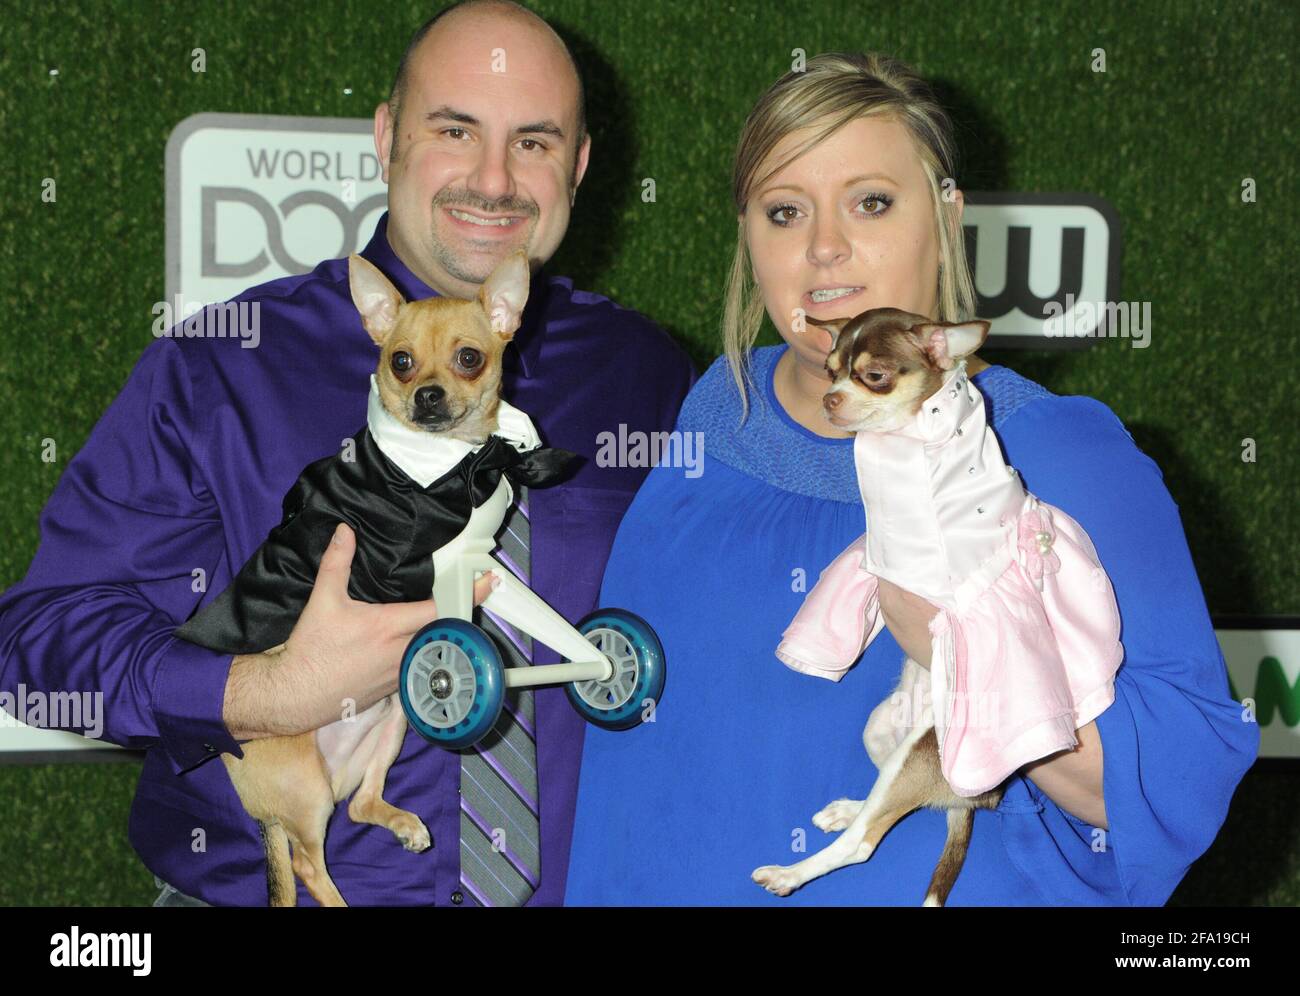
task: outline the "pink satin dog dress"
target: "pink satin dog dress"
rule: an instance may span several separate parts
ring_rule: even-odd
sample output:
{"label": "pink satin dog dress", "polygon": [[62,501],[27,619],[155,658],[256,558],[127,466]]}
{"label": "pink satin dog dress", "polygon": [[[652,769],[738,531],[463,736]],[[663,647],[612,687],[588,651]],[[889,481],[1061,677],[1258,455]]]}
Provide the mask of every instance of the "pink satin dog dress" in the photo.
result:
{"label": "pink satin dog dress", "polygon": [[838,681],[884,626],[876,589],[880,576],[940,607],[929,628],[932,639],[931,692],[943,773],[955,793],[970,797],[996,787],[1023,765],[1077,743],[1075,731],[1103,712],[1114,699],[1113,677],[1123,658],[1119,612],[1111,584],[1084,529],[1067,514],[1027,492],[1016,471],[1005,465],[997,439],[987,427],[984,398],[969,380],[962,360],[909,424],[890,433],[859,431],[853,446],[869,530],[826,567],[783,636],[776,657],[795,670]]}

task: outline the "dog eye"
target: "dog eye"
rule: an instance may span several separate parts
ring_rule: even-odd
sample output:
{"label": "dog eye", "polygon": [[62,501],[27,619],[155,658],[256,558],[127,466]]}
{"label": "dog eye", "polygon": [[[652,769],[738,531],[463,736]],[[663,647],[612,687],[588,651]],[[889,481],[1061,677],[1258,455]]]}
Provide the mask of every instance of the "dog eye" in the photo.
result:
{"label": "dog eye", "polygon": [[391,366],[395,373],[402,374],[407,373],[413,368],[413,360],[409,353],[405,352],[395,352],[391,358]]}
{"label": "dog eye", "polygon": [[467,347],[459,350],[457,354],[457,361],[458,365],[467,370],[474,370],[482,363],[483,357],[481,352],[472,348]]}

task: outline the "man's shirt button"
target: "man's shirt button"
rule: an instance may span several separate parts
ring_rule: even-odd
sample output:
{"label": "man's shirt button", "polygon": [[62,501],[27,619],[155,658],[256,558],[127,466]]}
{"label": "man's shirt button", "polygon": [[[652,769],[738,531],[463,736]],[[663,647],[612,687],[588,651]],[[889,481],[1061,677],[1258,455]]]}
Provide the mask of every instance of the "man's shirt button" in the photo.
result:
{"label": "man's shirt button", "polygon": [[463,893],[458,890],[451,893],[451,902],[456,905],[459,905],[463,903]]}
{"label": "man's shirt button", "polygon": [[210,744],[205,743],[203,746],[205,751],[209,753],[216,753],[216,748]]}

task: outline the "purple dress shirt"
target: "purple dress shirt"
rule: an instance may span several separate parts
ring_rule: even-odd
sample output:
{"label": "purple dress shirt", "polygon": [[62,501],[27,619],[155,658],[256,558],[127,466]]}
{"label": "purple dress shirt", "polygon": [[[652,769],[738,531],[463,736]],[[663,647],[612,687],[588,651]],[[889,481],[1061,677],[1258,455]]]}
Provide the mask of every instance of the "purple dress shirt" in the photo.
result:
{"label": "purple dress shirt", "polygon": [[[185,893],[217,905],[267,903],[264,853],[254,820],[246,814],[217,755],[237,747],[223,721],[223,694],[233,658],[174,638],[175,627],[221,592],[281,518],[281,501],[307,463],[338,452],[343,440],[365,425],[369,380],[379,358],[350,298],[346,258],[324,261],[310,273],[264,283],[233,300],[260,306],[258,348],[243,348],[241,338],[184,338],[177,327],[147,346],[124,387],[66,468],[40,518],[41,542],[25,579],[0,595],[0,690],[103,692],[104,739],[147,751],[130,818],[129,839],[151,871]],[[545,442],[589,457],[566,483],[531,493],[533,588],[571,622],[595,608],[606,560],[619,522],[649,467],[599,465],[600,433],[668,432],[697,374],[685,353],[658,325],[596,294],[575,291],[569,278],[535,275],[520,329],[505,353],[502,396],[531,416]],[[385,828],[353,823],[339,804],[328,826],[325,860],[340,891],[352,905],[458,905],[459,895],[459,758],[409,731],[383,793],[391,804],[417,813],[431,830],[435,847],[419,855],[405,850]],[[528,905],[559,905],[563,900],[584,726],[561,687],[544,687],[535,692],[540,806],[541,885]],[[435,296],[391,251],[384,214],[363,254],[410,300]],[[559,655],[537,642],[534,663],[556,663]],[[298,882],[299,905],[317,904]],[[194,591],[201,568],[207,591]]]}

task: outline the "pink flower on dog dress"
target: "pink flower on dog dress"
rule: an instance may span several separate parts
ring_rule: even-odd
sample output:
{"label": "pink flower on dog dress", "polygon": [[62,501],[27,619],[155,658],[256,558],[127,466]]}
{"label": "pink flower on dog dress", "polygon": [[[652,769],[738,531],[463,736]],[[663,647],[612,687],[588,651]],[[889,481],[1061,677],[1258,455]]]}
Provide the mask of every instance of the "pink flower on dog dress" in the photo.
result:
{"label": "pink flower on dog dress", "polygon": [[1027,492],[1015,470],[1005,465],[998,442],[987,426],[984,398],[967,378],[963,360],[907,426],[888,433],[858,432],[853,448],[869,529],[823,571],[776,648],[777,658],[795,670],[838,681],[885,625],[879,606],[877,579],[882,577],[939,607],[932,621],[931,695],[943,773],[955,793],[971,797],[996,787],[1023,765],[1078,743],[1075,731],[1101,714],[1114,700],[1114,675],[1123,658],[1119,612],[1111,584],[1084,529],[1065,512]]}

